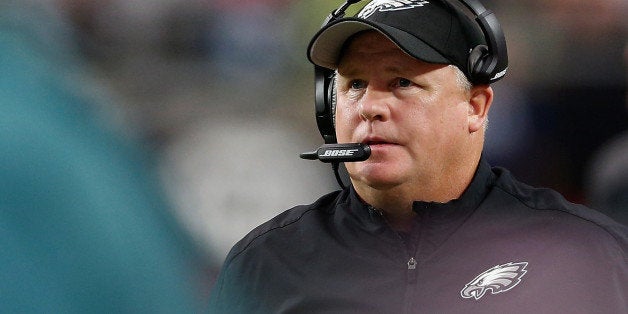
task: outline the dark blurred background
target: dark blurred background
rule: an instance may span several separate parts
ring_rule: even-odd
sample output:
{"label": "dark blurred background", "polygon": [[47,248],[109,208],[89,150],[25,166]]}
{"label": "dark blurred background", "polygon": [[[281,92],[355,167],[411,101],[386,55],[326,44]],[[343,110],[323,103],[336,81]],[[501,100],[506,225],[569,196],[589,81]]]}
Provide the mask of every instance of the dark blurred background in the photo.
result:
{"label": "dark blurred background", "polygon": [[[8,2],[19,9],[3,15],[3,26],[11,15],[15,24],[32,28],[30,42],[35,46],[63,45],[64,59],[71,59],[74,65],[68,75],[82,84],[68,85],[91,98],[89,106],[97,113],[98,120],[151,157],[146,170],[155,173],[171,212],[197,245],[211,278],[230,247],[253,227],[294,205],[313,202],[321,194],[338,188],[328,165],[299,160],[298,154],[321,145],[313,114],[313,70],[305,56],[306,45],[326,15],[342,2],[337,0],[29,0]],[[509,168],[518,178],[533,185],[555,188],[572,201],[587,203],[600,209],[617,203],[628,194],[627,140],[620,140],[628,128],[628,109],[626,100],[627,6],[626,0],[493,0],[484,2],[499,18],[508,42],[510,65],[506,78],[494,85],[496,98],[491,111],[485,154],[491,163]],[[365,3],[349,10],[354,12]]]}

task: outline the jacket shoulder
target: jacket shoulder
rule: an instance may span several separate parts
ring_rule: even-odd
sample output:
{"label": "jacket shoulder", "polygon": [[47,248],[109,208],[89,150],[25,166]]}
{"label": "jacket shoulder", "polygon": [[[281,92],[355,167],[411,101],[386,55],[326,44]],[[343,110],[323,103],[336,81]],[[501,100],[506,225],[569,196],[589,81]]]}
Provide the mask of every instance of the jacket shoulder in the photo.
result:
{"label": "jacket shoulder", "polygon": [[236,258],[256,241],[271,234],[272,232],[289,227],[302,221],[304,217],[313,214],[326,214],[332,212],[337,199],[343,191],[335,191],[321,197],[311,204],[305,205],[298,205],[283,212],[255,228],[233,246],[226,259],[225,262],[227,264]]}
{"label": "jacket shoulder", "polygon": [[628,227],[617,222],[600,212],[583,205],[570,202],[562,195],[554,189],[533,187],[519,181],[513,177],[511,173],[504,169],[496,167],[493,170],[498,176],[495,187],[508,195],[524,206],[536,213],[545,212],[554,216],[558,216],[563,223],[567,220],[579,222],[580,226],[584,227],[583,234],[587,228],[589,232],[598,233],[605,233],[611,236],[628,252]]}

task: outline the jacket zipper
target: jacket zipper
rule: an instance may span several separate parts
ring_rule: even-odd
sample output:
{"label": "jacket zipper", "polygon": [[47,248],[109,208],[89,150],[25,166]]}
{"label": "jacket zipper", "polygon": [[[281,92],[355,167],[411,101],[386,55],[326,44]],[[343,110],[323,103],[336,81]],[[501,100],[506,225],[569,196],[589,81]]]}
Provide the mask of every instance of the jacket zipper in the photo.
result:
{"label": "jacket zipper", "polygon": [[[406,278],[406,290],[403,301],[404,307],[403,313],[413,313],[415,306],[413,301],[415,293],[418,271],[416,268],[418,263],[414,256],[416,255],[418,248],[418,243],[411,243],[409,248],[403,238],[391,225],[382,211],[369,205],[369,208],[379,214],[382,219],[386,224],[395,234],[404,248],[404,250],[409,258],[406,263],[407,267]],[[417,240],[411,236],[409,241]]]}
{"label": "jacket zipper", "polygon": [[417,263],[416,258],[415,260],[414,255],[416,255],[416,251],[418,247],[413,245],[414,253],[406,246],[406,242],[400,234],[393,228],[384,214],[381,210],[376,208],[369,205],[369,209],[375,211],[382,219],[386,224],[395,234],[403,246],[409,258],[407,262],[406,262],[408,270],[412,270],[416,269]]}
{"label": "jacket zipper", "polygon": [[410,259],[407,263],[408,267],[408,270],[412,270],[416,269],[416,265],[417,263],[415,259],[413,258],[415,257],[410,257]]}

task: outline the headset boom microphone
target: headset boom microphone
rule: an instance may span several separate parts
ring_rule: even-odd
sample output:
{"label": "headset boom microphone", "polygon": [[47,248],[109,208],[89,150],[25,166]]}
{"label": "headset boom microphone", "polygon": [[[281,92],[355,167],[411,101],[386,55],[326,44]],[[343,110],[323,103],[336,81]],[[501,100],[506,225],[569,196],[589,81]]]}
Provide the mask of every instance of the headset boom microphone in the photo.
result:
{"label": "headset boom microphone", "polygon": [[319,147],[316,151],[303,153],[299,156],[303,159],[318,160],[328,163],[333,162],[350,162],[363,161],[370,157],[371,149],[367,144],[355,143],[346,143],[342,144],[326,144]]}

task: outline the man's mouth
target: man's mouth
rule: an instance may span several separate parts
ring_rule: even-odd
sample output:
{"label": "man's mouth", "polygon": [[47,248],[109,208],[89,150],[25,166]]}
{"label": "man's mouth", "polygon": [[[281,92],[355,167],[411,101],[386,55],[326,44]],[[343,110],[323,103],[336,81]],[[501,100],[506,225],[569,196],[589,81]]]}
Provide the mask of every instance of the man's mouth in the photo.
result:
{"label": "man's mouth", "polygon": [[387,140],[382,138],[373,137],[371,138],[367,138],[362,141],[363,144],[366,144],[370,146],[392,145],[396,144]]}

